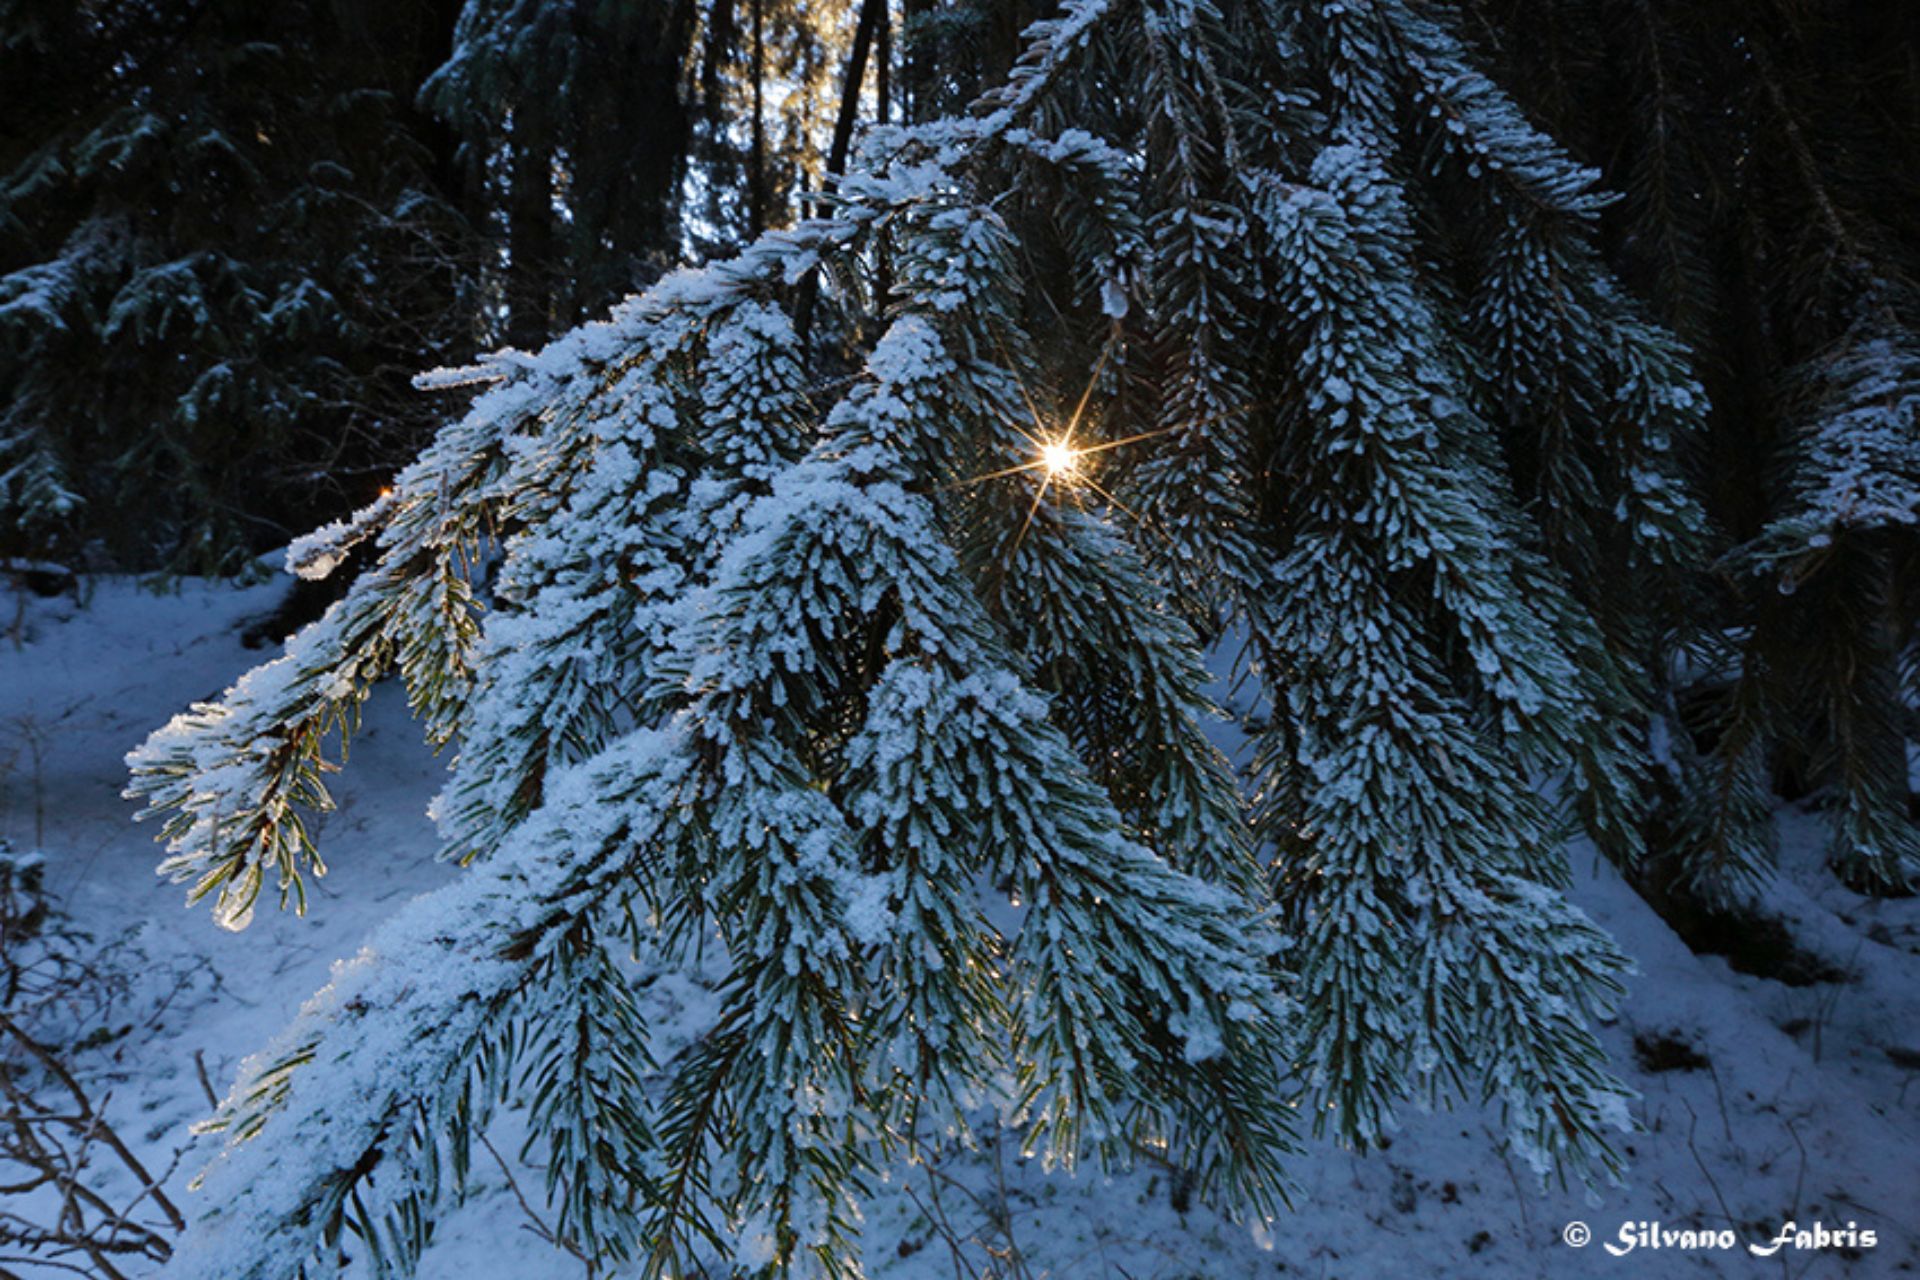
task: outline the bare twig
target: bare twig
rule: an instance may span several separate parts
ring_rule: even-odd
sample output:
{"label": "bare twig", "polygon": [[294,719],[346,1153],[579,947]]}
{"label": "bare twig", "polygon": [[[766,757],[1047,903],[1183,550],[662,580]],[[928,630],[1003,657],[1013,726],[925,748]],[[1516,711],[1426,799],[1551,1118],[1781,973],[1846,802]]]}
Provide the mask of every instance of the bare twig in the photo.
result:
{"label": "bare twig", "polygon": [[1694,1139],[1698,1123],[1698,1117],[1688,1102],[1682,1097],[1682,1104],[1687,1107],[1690,1117],[1690,1123],[1687,1140],[1689,1150],[1720,1205],[1723,1214],[1729,1225],[1738,1228],[1739,1220],[1732,1212],[1709,1168],[1700,1153]]}
{"label": "bare twig", "polygon": [[150,1193],[176,1231],[185,1230],[185,1219],[160,1188],[142,1163],[95,1110],[85,1092],[71,1074],[47,1048],[39,1044],[4,1013],[0,1013],[0,1030],[8,1033],[43,1065],[74,1097],[82,1115],[90,1121],[86,1133],[100,1138]]}
{"label": "bare twig", "polygon": [[940,1198],[940,1185],[930,1164],[926,1166],[931,1207],[923,1204],[910,1185],[905,1187],[908,1196],[947,1245],[955,1272],[955,1280],[971,1280],[962,1243],[949,1222]]}
{"label": "bare twig", "polygon": [[511,1191],[530,1223],[527,1229],[544,1242],[570,1254],[583,1263],[588,1280],[592,1280],[597,1274],[597,1263],[574,1242],[552,1229],[534,1209],[524,1194],[511,1169],[485,1134],[477,1134],[481,1143],[491,1156],[505,1178]]}
{"label": "bare twig", "polygon": [[205,1064],[203,1050],[195,1049],[193,1056],[198,1082],[211,1109],[218,1110],[219,1100],[210,1080],[209,1074]]}
{"label": "bare twig", "polygon": [[[0,1169],[6,1177],[0,1214],[0,1244],[19,1252],[2,1259],[38,1274],[70,1272],[105,1280],[124,1280],[128,1260],[165,1263],[186,1220],[163,1188],[179,1164],[179,1151],[157,1177],[109,1121],[113,1093],[93,1095],[68,1046],[89,1043],[84,1027],[113,1027],[119,1001],[130,992],[124,964],[113,963],[119,943],[98,949],[87,935],[68,927],[44,894],[39,866],[0,847]],[[118,1168],[134,1180],[134,1190],[123,1194]],[[0,1264],[0,1280],[16,1280],[16,1272]]]}
{"label": "bare twig", "polygon": [[1723,1133],[1728,1144],[1732,1145],[1734,1141],[1723,1088],[1717,1070],[1712,1061],[1708,1060],[1707,1067],[1715,1088],[1716,1096],[1723,1125]]}

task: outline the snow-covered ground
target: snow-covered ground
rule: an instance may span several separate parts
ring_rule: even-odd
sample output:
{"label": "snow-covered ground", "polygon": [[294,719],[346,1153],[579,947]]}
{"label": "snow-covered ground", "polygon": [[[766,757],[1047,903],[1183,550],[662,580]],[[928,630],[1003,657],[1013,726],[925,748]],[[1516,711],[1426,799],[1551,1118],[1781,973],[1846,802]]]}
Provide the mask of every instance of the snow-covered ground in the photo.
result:
{"label": "snow-covered ground", "polygon": [[[1579,1191],[1541,1190],[1499,1140],[1497,1118],[1471,1111],[1412,1116],[1388,1149],[1360,1157],[1317,1143],[1295,1165],[1303,1192],[1295,1212],[1257,1233],[1190,1199],[1173,1171],[1145,1166],[1120,1176],[1042,1171],[1009,1141],[890,1172],[866,1203],[868,1273],[911,1280],[1001,1275],[1129,1280],[1293,1276],[1380,1280],[1420,1277],[1894,1276],[1920,1273],[1920,900],[1876,902],[1848,893],[1818,867],[1819,815],[1788,808],[1781,816],[1785,867],[1765,906],[1807,958],[1805,976],[1846,975],[1799,985],[1735,972],[1723,958],[1695,955],[1591,852],[1576,848],[1577,898],[1640,963],[1628,1004],[1603,1034],[1617,1070],[1641,1093],[1627,1184],[1591,1200]],[[174,1167],[167,1189],[191,1214],[197,1206],[186,1184],[213,1149],[188,1131],[209,1109],[195,1056],[221,1091],[241,1058],[267,1041],[385,913],[458,872],[436,862],[424,809],[444,766],[419,744],[398,693],[376,696],[318,836],[332,873],[318,884],[305,919],[263,907],[246,933],[226,934],[152,873],[159,851],[121,796],[124,752],[191,701],[212,697],[265,654],[241,646],[244,625],[280,600],[283,584],[238,588],[193,584],[159,595],[128,581],[100,580],[84,609],[65,599],[0,599],[0,839],[45,853],[49,885],[80,924],[102,939],[135,928],[147,991],[185,974],[191,983],[157,1021],[82,1059],[92,1084],[112,1092],[107,1116],[151,1168]],[[429,1280],[527,1280],[584,1274],[582,1265],[538,1240],[507,1173],[482,1155],[474,1197],[445,1216],[421,1272]],[[706,1003],[697,978],[655,983],[656,1026],[691,1025]],[[1757,1257],[1790,1220],[1806,1230],[1875,1232],[1873,1248],[1782,1249]],[[1733,1250],[1638,1246],[1619,1257],[1623,1226],[1639,1241],[1646,1230],[1732,1230]],[[494,1139],[519,1190],[539,1208],[540,1172],[520,1162],[511,1116]],[[5,631],[21,606],[18,644]]]}

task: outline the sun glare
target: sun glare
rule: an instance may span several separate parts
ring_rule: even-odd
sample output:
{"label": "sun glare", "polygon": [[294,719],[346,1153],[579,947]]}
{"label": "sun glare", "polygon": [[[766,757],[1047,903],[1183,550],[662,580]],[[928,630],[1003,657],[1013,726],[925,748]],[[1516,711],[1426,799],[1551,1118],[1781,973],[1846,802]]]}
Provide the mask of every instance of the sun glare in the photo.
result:
{"label": "sun glare", "polygon": [[1054,480],[1066,479],[1074,474],[1078,467],[1079,452],[1064,441],[1046,442],[1041,447],[1041,461],[1049,479]]}

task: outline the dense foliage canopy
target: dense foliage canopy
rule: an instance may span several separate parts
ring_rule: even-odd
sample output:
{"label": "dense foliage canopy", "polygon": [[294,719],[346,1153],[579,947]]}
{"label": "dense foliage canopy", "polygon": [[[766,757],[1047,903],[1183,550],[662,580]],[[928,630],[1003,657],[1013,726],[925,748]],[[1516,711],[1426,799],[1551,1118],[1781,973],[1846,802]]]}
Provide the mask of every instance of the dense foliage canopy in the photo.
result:
{"label": "dense foliage canopy", "polygon": [[[1612,1177],[1629,1106],[1589,1027],[1618,999],[1628,959],[1565,898],[1567,841],[1584,835],[1660,905],[1736,903],[1770,875],[1775,793],[1812,794],[1831,808],[1833,868],[1860,890],[1909,893],[1920,876],[1908,767],[1919,676],[1920,364],[1910,208],[1920,121],[1913,18],[1802,6],[1284,0],[1081,0],[1039,13],[1007,0],[810,7],[769,0],[293,6],[316,38],[295,44],[220,0],[102,11],[6,0],[7,57],[45,80],[32,142],[8,150],[0,227],[0,502],[12,551],[139,564],[226,563],[273,541],[244,525],[319,472],[350,498],[287,554],[293,572],[352,581],[282,655],[156,734],[129,762],[170,847],[163,869],[239,929],[264,891],[298,904],[324,865],[305,825],[375,683],[396,674],[452,773],[433,811],[458,880],[402,910],[235,1085],[215,1121],[233,1137],[175,1274],[261,1278],[325,1272],[350,1229],[383,1267],[413,1261],[494,1107],[524,1106],[562,1234],[590,1256],[676,1277],[702,1266],[850,1273],[862,1179],[938,1135],[1001,1122],[1061,1163],[1164,1151],[1234,1214],[1276,1213],[1301,1129],[1370,1147],[1408,1102],[1487,1100],[1541,1176]],[[725,957],[715,1019],[671,1054],[642,1022],[637,986],[715,949]],[[1208,662],[1260,690],[1244,758],[1224,756]],[[404,466],[407,421],[472,396]],[[408,408],[386,409],[396,369],[439,364]],[[20,59],[63,40],[91,54],[67,67]],[[464,334],[515,344],[468,365]],[[156,477],[202,485],[184,511]]]}

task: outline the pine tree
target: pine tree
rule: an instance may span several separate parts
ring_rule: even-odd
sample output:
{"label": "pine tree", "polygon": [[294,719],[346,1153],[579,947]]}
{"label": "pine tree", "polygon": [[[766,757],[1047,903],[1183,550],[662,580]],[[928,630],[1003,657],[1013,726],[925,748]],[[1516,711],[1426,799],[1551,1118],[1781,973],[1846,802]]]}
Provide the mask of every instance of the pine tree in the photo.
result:
{"label": "pine tree", "polygon": [[261,6],[230,3],[91,6],[11,0],[0,6],[0,73],[20,111],[0,148],[0,552],[57,556],[69,564],[230,572],[303,527],[365,501],[395,462],[418,448],[429,424],[405,379],[437,350],[473,341],[461,304],[460,222],[435,191],[408,102],[433,41],[404,15],[370,4]]}
{"label": "pine tree", "polygon": [[[885,6],[876,0],[803,5],[773,0],[718,0],[698,12],[698,79],[692,90],[700,109],[692,150],[693,170],[702,199],[689,215],[690,241],[705,255],[728,252],[767,229],[788,226],[828,182],[836,143],[852,140],[849,111],[857,109],[870,78],[882,120],[891,113],[890,34]],[[874,65],[874,74],[849,87],[846,75],[856,57]],[[863,45],[859,32],[871,13],[880,17],[880,30],[868,32]],[[850,124],[844,135],[838,126],[844,117]]]}
{"label": "pine tree", "polygon": [[671,0],[548,3],[543,0],[466,0],[460,11],[449,54],[420,90],[420,98],[460,139],[459,159],[475,206],[503,241],[507,259],[503,285],[507,340],[528,350],[655,277],[679,252],[681,202],[693,121],[684,81],[699,5]]}
{"label": "pine tree", "polygon": [[[403,910],[237,1083],[216,1119],[235,1139],[207,1180],[215,1204],[181,1246],[179,1274],[271,1277],[319,1267],[349,1229],[384,1263],[410,1263],[489,1109],[518,1092],[553,1175],[561,1235],[662,1277],[712,1262],[746,1271],[852,1272],[852,1217],[867,1171],[989,1103],[1053,1159],[1124,1161],[1137,1141],[1160,1143],[1233,1213],[1265,1216],[1284,1198],[1294,1108],[1366,1147],[1409,1097],[1497,1101],[1516,1147],[1544,1174],[1602,1179],[1620,1167],[1605,1132],[1630,1121],[1587,1022],[1617,999],[1626,958],[1563,897],[1570,826],[1630,861],[1647,805],[1647,694],[1669,654],[1649,617],[1701,537],[1675,458],[1705,409],[1676,342],[1626,300],[1595,254],[1596,186],[1483,75],[1448,17],[1391,0],[1260,5],[1084,0],[1034,28],[1013,71],[963,116],[870,131],[822,216],[764,236],[738,258],[675,275],[533,356],[511,351],[424,383],[489,387],[367,510],[294,546],[290,566],[317,575],[369,540],[376,564],[284,654],[135,751],[133,792],[165,819],[166,871],[238,928],[271,880],[284,903],[324,869],[302,823],[375,680],[397,670],[431,741],[459,746],[435,815],[461,878]],[[672,966],[712,938],[729,962],[718,1019],[685,1053],[655,1063],[621,966]],[[1201,645],[1236,640],[1266,689],[1267,723],[1248,788],[1208,741]],[[483,620],[474,566],[499,557]],[[793,322],[818,278],[821,324]]]}
{"label": "pine tree", "polygon": [[1824,789],[1832,814],[1829,862],[1846,881],[1865,892],[1907,892],[1920,883],[1920,843],[1907,772],[1920,632],[1906,583],[1914,580],[1920,435],[1914,416],[1920,258],[1911,217],[1920,108],[1915,12],[1899,5],[1852,12],[1779,4],[1672,7],[1559,0],[1549,4],[1485,5],[1510,80],[1624,192],[1605,243],[1623,274],[1696,347],[1714,411],[1698,446],[1723,572],[1674,611],[1691,633],[1685,672],[1660,696],[1673,761],[1659,823],[1675,848],[1649,878],[1710,898],[1744,897],[1772,875],[1774,793]]}

